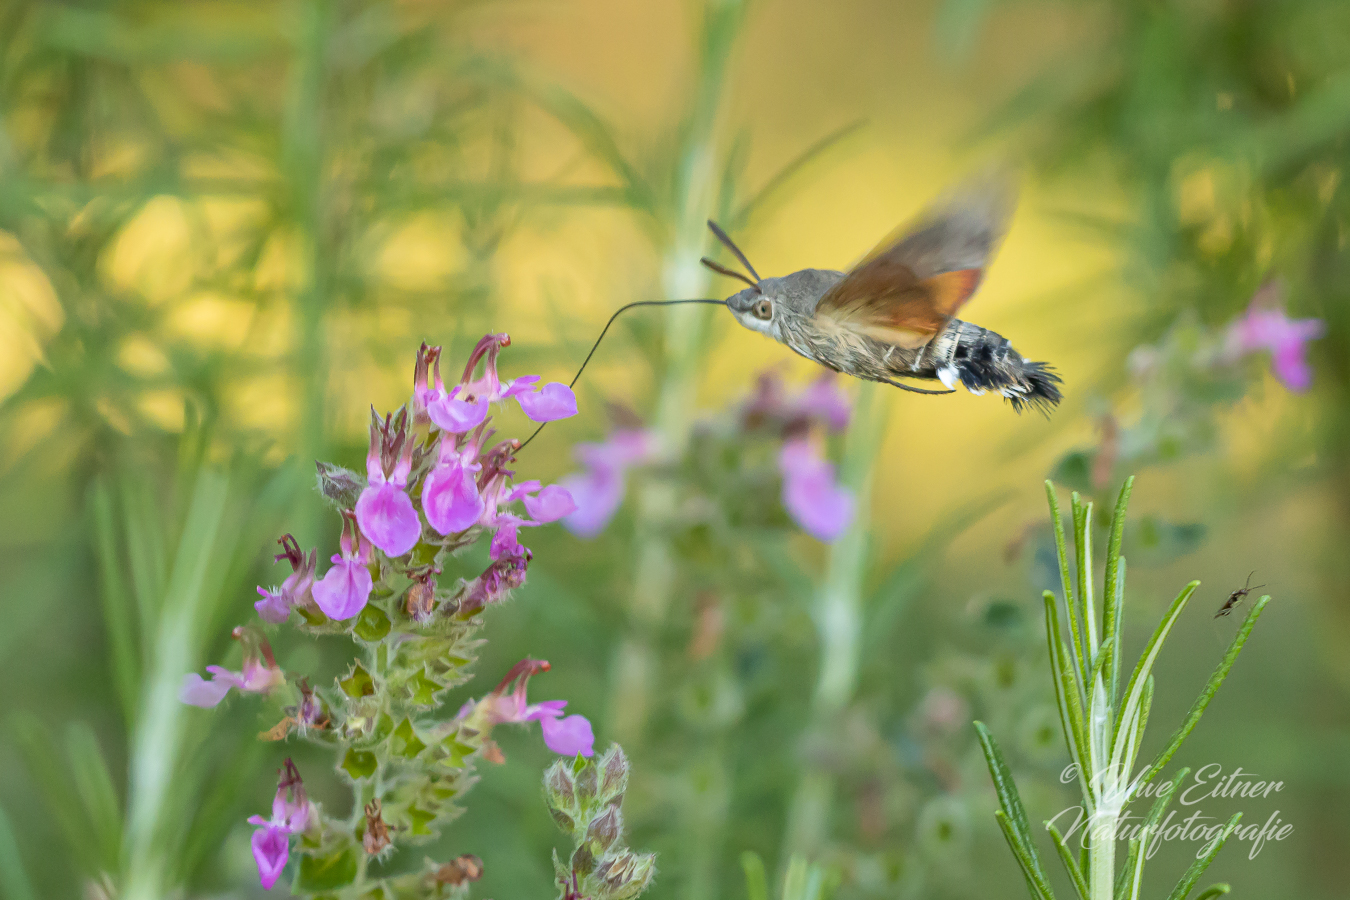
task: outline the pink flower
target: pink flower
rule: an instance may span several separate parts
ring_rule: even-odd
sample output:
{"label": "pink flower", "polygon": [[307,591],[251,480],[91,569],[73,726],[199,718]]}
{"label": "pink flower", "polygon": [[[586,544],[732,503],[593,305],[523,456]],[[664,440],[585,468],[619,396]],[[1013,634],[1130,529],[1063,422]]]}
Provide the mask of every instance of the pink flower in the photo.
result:
{"label": "pink flower", "polygon": [[[340,543],[342,553],[331,557],[332,566],[321,580],[312,587],[312,596],[319,607],[331,620],[342,621],[355,617],[364,609],[373,588],[373,579],[367,567],[370,561],[370,547],[364,534],[359,531],[354,514],[344,511],[344,525]],[[357,538],[358,550],[353,553],[353,534]]]}
{"label": "pink flower", "polygon": [[521,500],[527,512],[536,524],[550,523],[571,514],[578,508],[568,489],[558,485],[541,486],[540,481],[532,480],[514,486],[506,498],[506,502]]}
{"label": "pink flower", "polygon": [[274,886],[288,861],[289,851],[289,835],[306,831],[318,817],[307,798],[300,775],[289,757],[285,762],[274,799],[271,820],[254,815],[248,818],[249,824],[260,826],[254,833],[250,841],[262,888],[269,890]]}
{"label": "pink flower", "polygon": [[602,443],[586,443],[575,445],[574,454],[585,467],[585,471],[564,478],[560,483],[572,499],[577,509],[563,517],[564,525],[577,536],[592,538],[599,534],[616,512],[624,496],[627,470],[632,467],[647,462],[656,454],[658,443],[653,433],[644,430],[622,429],[614,432]]}
{"label": "pink flower", "polygon": [[783,503],[789,514],[803,530],[820,540],[828,542],[836,539],[846,530],[853,517],[853,496],[836,483],[832,464],[820,457],[808,438],[791,438],[783,444],[779,458],[779,464],[783,479]]}
{"label": "pink flower", "polygon": [[754,392],[742,409],[742,416],[752,427],[768,420],[773,424],[797,431],[816,421],[838,432],[846,428],[851,415],[851,401],[838,387],[838,381],[833,372],[825,372],[795,395],[791,394],[777,372],[771,370],[760,375]]}
{"label": "pink flower", "polygon": [[317,550],[311,550],[307,556],[301,551],[295,538],[287,533],[278,542],[282,544],[284,552],[274,557],[275,562],[286,558],[290,563],[293,571],[280,586],[267,589],[260,586],[256,589],[263,599],[254,604],[259,615],[264,621],[275,624],[287,621],[291,609],[309,601],[311,589],[315,579],[317,563]]}
{"label": "pink flower", "polygon": [[477,704],[467,704],[460,712],[461,719],[471,712],[482,715],[488,728],[496,724],[540,721],[546,746],[555,753],[572,756],[578,753],[588,757],[593,755],[594,735],[589,721],[582,715],[562,716],[568,701],[546,701],[532,705],[528,703],[526,695],[528,681],[533,675],[551,669],[548,661],[526,659],[514,665],[494,691]]}
{"label": "pink flower", "polygon": [[552,752],[566,756],[574,756],[578,754],[587,757],[593,756],[594,735],[591,723],[583,716],[578,714],[560,718],[548,717],[540,719],[541,730],[545,744]]}
{"label": "pink flower", "polygon": [[[577,409],[575,396],[569,387],[560,383],[548,383],[536,394],[532,390],[541,377],[534,375],[521,376],[504,385],[497,371],[496,361],[501,349],[510,344],[509,336],[504,334],[487,334],[477,344],[467,363],[460,383],[447,392],[439,372],[439,348],[419,354],[418,383],[415,389],[414,406],[419,415],[423,408],[427,417],[442,430],[458,434],[470,431],[486,420],[491,402],[515,398],[528,418],[537,422],[547,422],[576,415]],[[426,384],[426,360],[430,360],[432,384]],[[481,360],[484,373],[476,379],[472,376]]]}
{"label": "pink flower", "polygon": [[[355,506],[356,517],[362,533],[367,536],[372,544],[391,557],[402,557],[415,546],[421,535],[421,525],[417,512],[405,490],[410,471],[413,440],[402,427],[391,433],[391,423],[387,416],[382,429],[377,416],[370,429],[370,443],[367,459],[367,485],[360,495]],[[385,459],[395,455],[390,473],[386,475]],[[406,421],[401,414],[399,424]]]}
{"label": "pink flower", "polygon": [[448,433],[441,438],[437,464],[423,481],[422,504],[428,521],[437,532],[446,535],[466,530],[478,521],[484,510],[484,503],[474,479],[474,474],[482,468],[477,461],[478,446],[476,441],[470,441],[462,451],[456,449],[456,438]]}
{"label": "pink flower", "polygon": [[1323,335],[1326,325],[1319,319],[1289,319],[1283,311],[1278,283],[1273,282],[1256,293],[1245,315],[1231,324],[1229,334],[1229,345],[1242,354],[1268,349],[1272,355],[1272,368],[1277,378],[1291,391],[1302,392],[1311,387],[1312,371],[1305,359],[1306,343]]}
{"label": "pink flower", "polygon": [[251,846],[261,885],[266,891],[272,889],[285,868],[289,854],[289,834],[282,828],[271,824],[254,831],[251,840]]}
{"label": "pink flower", "polygon": [[206,671],[213,676],[208,682],[195,672],[186,674],[178,697],[182,703],[207,708],[217,706],[232,688],[248,693],[267,693],[285,682],[284,674],[276,664],[270,645],[254,627],[236,627],[231,635],[243,645],[244,655],[242,670],[237,673],[219,666],[208,666]]}

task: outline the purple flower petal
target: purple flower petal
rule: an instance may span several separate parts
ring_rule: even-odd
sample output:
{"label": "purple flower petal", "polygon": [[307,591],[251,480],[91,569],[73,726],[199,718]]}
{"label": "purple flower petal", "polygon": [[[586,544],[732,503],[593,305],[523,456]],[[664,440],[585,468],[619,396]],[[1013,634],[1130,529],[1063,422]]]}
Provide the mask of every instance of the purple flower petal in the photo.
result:
{"label": "purple flower petal", "polygon": [[820,540],[828,542],[837,539],[847,528],[853,518],[853,499],[850,493],[836,484],[832,465],[818,456],[809,442],[802,439],[785,442],[780,455],[780,467],[783,477],[783,503],[789,514],[803,530]]}
{"label": "purple flower petal", "polygon": [[359,559],[346,559],[335,555],[332,559],[333,565],[321,580],[312,587],[313,598],[320,608],[330,619],[341,621],[349,619],[359,614],[365,606],[373,587],[372,575]]}
{"label": "purple flower petal", "polygon": [[260,586],[256,589],[263,599],[255,602],[255,609],[264,621],[274,624],[279,624],[288,620],[291,607],[285,594],[282,590],[269,590]]}
{"label": "purple flower petal", "polygon": [[526,375],[514,379],[501,393],[500,398],[504,400],[508,398],[532,391],[534,386],[542,377],[538,375]]}
{"label": "purple flower petal", "polygon": [[409,552],[415,546],[421,535],[421,523],[410,499],[404,490],[390,482],[379,485],[369,484],[362,492],[355,506],[356,517],[362,533],[378,548],[391,557],[399,557]]}
{"label": "purple flower petal", "polygon": [[423,484],[422,501],[427,520],[438,533],[445,535],[460,532],[472,526],[483,513],[484,505],[471,473],[456,461],[448,465],[438,465],[427,477]]}
{"label": "purple flower petal", "polygon": [[473,401],[455,399],[456,388],[448,396],[436,399],[427,405],[428,414],[434,424],[447,432],[462,433],[472,430],[486,418],[489,408],[489,397],[480,397]]}
{"label": "purple flower petal", "polygon": [[587,757],[593,756],[594,735],[591,724],[584,716],[578,714],[560,718],[544,718],[540,722],[545,744],[552,752],[566,756],[574,756],[578,754]]}
{"label": "purple flower petal", "polygon": [[212,708],[219,704],[227,694],[232,685],[228,681],[218,680],[206,681],[198,673],[190,673],[185,676],[179,695],[180,701],[187,704],[205,708]]}
{"label": "purple flower petal", "polygon": [[851,402],[839,387],[838,381],[832,373],[826,373],[806,387],[798,396],[794,404],[802,414],[821,420],[834,430],[842,430],[847,427],[851,413]]}
{"label": "purple flower petal", "polygon": [[1311,387],[1312,372],[1305,359],[1306,343],[1323,335],[1326,325],[1318,319],[1289,319],[1282,310],[1263,307],[1262,295],[1259,291],[1246,314],[1232,324],[1229,339],[1240,354],[1267,349],[1272,353],[1272,369],[1277,378],[1292,391],[1300,392]]}
{"label": "purple flower petal", "polygon": [[578,411],[577,402],[573,391],[564,384],[555,382],[547,384],[537,393],[520,393],[516,398],[527,417],[536,422],[547,422],[570,417],[576,415]]}
{"label": "purple flower petal", "polygon": [[545,701],[529,706],[521,716],[520,721],[539,721],[561,717],[568,701],[562,700],[555,700],[553,701]]}
{"label": "purple flower petal", "polygon": [[524,556],[526,549],[518,541],[518,520],[509,516],[502,516],[502,522],[493,536],[490,546],[490,557],[494,562],[505,557],[519,557]]}
{"label": "purple flower petal", "polygon": [[550,485],[545,487],[534,497],[527,495],[522,498],[523,505],[533,520],[540,523],[550,523],[571,514],[577,510],[577,504],[566,488],[559,485]]}
{"label": "purple flower petal", "polygon": [[252,849],[261,885],[264,889],[269,890],[274,886],[286,865],[289,853],[289,837],[284,829],[273,824],[254,831],[251,841]]}

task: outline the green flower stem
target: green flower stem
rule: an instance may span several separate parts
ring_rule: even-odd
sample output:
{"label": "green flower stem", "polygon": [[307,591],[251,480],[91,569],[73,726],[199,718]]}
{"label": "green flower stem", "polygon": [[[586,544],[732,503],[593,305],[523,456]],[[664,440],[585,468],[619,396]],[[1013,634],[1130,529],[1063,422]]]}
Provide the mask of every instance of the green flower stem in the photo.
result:
{"label": "green flower stem", "polygon": [[[324,311],[329,302],[328,254],[322,248],[324,175],[323,102],[329,36],[334,25],[331,0],[310,0],[299,7],[295,31],[295,43],[282,131],[283,178],[290,191],[291,208],[301,243],[301,282],[293,299],[294,348],[291,367],[299,392],[297,459],[301,461],[300,484],[307,484],[313,478],[312,460],[326,459],[325,442],[327,362]],[[300,492],[294,531],[308,544],[316,534],[318,506],[307,492]]]}
{"label": "green flower stem", "polygon": [[[169,800],[184,748],[185,717],[193,710],[178,700],[184,674],[197,668],[202,649],[205,618],[210,610],[212,585],[206,580],[212,558],[228,558],[233,546],[220,547],[221,528],[224,523],[228,480],[218,473],[203,470],[198,480],[166,593],[142,691],[130,762],[129,811],[125,843],[127,880],[120,895],[125,900],[157,900],[172,892],[170,849],[179,846],[168,836],[175,807]],[[224,538],[232,546],[233,534]]]}
{"label": "green flower stem", "polygon": [[[840,482],[854,494],[856,505],[853,522],[843,536],[830,547],[826,571],[812,611],[821,644],[819,673],[813,698],[810,733],[826,733],[851,701],[856,690],[861,657],[862,591],[867,566],[870,537],[870,500],[874,467],[884,435],[889,409],[888,398],[877,384],[867,382],[860,387],[850,428],[847,435]],[[795,852],[806,852],[819,847],[828,835],[829,815],[835,793],[834,773],[808,767],[802,774],[792,800],[785,837],[784,861]]]}
{"label": "green flower stem", "polygon": [[[716,207],[720,182],[720,156],[716,125],[721,102],[723,77],[739,25],[740,2],[715,2],[707,6],[699,78],[693,108],[676,172],[675,199],[670,215],[668,243],[663,254],[661,286],[668,299],[705,297],[710,285],[708,273],[699,262],[707,242],[706,220]],[[650,710],[652,688],[655,678],[656,640],[664,626],[675,569],[665,525],[674,516],[677,498],[672,487],[654,480],[640,488],[637,509],[637,542],[634,590],[629,604],[630,626],[615,655],[608,717],[617,740],[638,744]],[[665,313],[665,367],[658,394],[654,427],[665,453],[679,455],[687,443],[697,385],[705,357],[710,308],[702,306],[672,306]]]}

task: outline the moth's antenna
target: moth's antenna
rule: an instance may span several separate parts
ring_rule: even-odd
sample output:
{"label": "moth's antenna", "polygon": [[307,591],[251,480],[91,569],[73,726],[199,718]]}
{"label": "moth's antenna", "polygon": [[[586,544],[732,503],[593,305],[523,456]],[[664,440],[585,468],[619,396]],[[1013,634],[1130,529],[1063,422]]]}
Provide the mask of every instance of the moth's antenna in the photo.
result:
{"label": "moth's antenna", "polygon": [[758,284],[742,273],[730,269],[721,265],[706,257],[700,259],[701,264],[713,271],[723,275],[741,280],[752,288],[758,288]]}
{"label": "moth's antenna", "polygon": [[708,220],[707,225],[720,242],[736,257],[757,282],[761,280],[754,268],[743,253],[722,229],[713,220]]}
{"label": "moth's antenna", "polygon": [[[606,324],[568,386],[570,388],[574,387],[612,325],[619,315],[630,309],[645,306],[664,306],[691,303],[725,305],[725,300],[705,298],[698,299],[688,299],[657,301],[636,301],[621,307],[612,315]],[[530,443],[543,429],[548,422],[544,422],[514,451],[517,453]]]}

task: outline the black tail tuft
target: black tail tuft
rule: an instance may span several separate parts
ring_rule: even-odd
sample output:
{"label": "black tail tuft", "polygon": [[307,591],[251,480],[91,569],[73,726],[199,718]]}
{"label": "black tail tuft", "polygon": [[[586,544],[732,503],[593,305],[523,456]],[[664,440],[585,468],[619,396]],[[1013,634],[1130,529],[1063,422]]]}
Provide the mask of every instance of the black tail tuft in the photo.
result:
{"label": "black tail tuft", "polygon": [[1028,405],[1047,415],[1063,399],[1059,386],[1061,379],[1048,364],[1024,360],[1003,342],[1003,347],[986,344],[972,348],[957,365],[962,384],[973,393],[1000,392],[1019,414]]}

